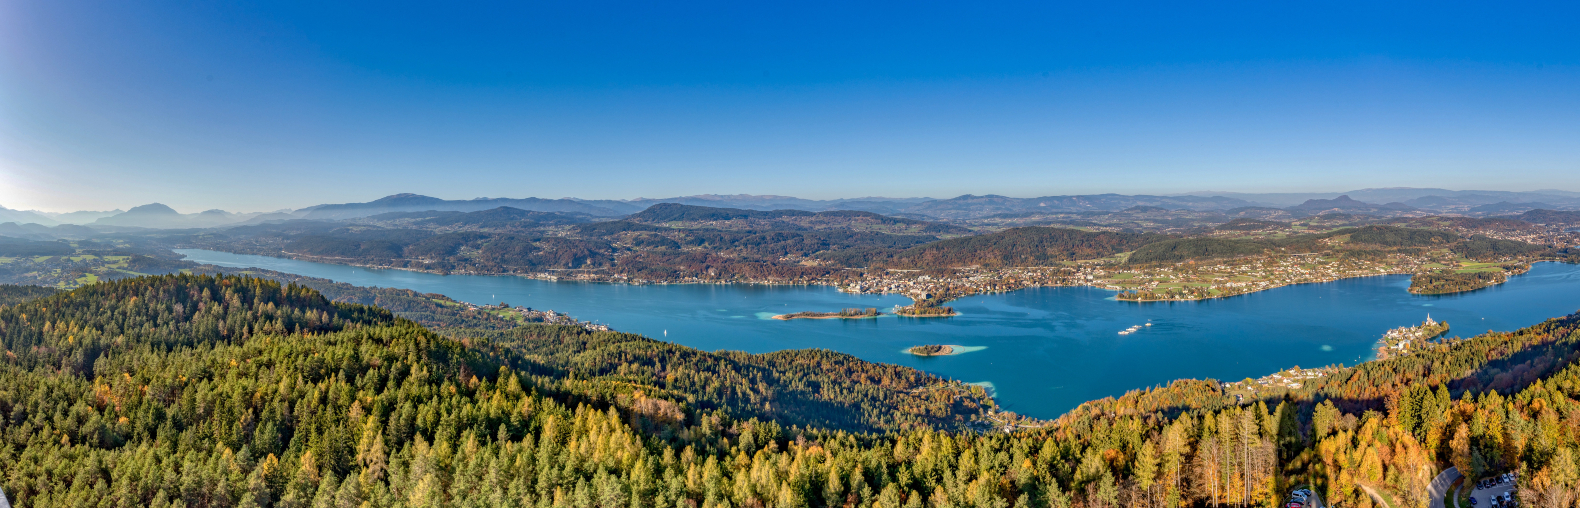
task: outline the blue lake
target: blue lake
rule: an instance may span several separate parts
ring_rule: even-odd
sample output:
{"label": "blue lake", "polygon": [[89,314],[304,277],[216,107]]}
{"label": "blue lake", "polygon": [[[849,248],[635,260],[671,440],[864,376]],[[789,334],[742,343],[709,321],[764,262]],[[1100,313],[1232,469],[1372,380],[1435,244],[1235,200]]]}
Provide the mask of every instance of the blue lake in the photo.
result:
{"label": "blue lake", "polygon": [[[193,261],[223,266],[261,268],[367,286],[407,288],[480,304],[498,302],[563,312],[630,332],[707,350],[727,349],[760,352],[801,348],[828,348],[872,361],[907,365],[961,381],[990,383],[1003,407],[1034,417],[1053,418],[1085,401],[1186,377],[1234,380],[1264,375],[1285,368],[1357,363],[1372,358],[1371,348],[1387,329],[1420,323],[1428,316],[1451,324],[1451,335],[1470,336],[1490,330],[1512,330],[1580,310],[1580,266],[1542,262],[1504,285],[1459,295],[1418,296],[1407,293],[1409,276],[1382,276],[1286,287],[1230,298],[1195,302],[1133,303],[1114,301],[1112,291],[1080,287],[1040,288],[970,297],[949,304],[962,314],[951,318],[905,318],[889,316],[862,320],[771,320],[767,316],[798,311],[832,311],[848,307],[879,307],[882,311],[911,300],[896,295],[850,295],[825,286],[702,285],[637,285],[543,281],[510,276],[440,275],[398,270],[383,270],[200,250],[177,250]],[[948,357],[914,357],[903,350],[918,344],[953,344],[977,350]],[[1152,323],[1134,334],[1118,335],[1120,329]]]}

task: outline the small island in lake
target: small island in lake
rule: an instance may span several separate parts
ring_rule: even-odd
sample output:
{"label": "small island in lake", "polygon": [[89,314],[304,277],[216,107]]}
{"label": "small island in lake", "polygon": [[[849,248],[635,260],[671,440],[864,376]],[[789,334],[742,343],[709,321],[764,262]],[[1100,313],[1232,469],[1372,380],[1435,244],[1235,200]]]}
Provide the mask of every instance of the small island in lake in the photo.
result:
{"label": "small island in lake", "polygon": [[951,297],[942,293],[936,294],[922,293],[914,297],[916,302],[909,306],[896,306],[894,311],[896,315],[910,317],[948,317],[957,315],[953,308],[942,305]]}
{"label": "small island in lake", "polygon": [[868,308],[864,309],[854,308],[848,308],[837,312],[814,312],[810,311],[779,315],[773,316],[773,319],[781,320],[804,319],[858,319],[873,318],[883,315],[875,308]]}
{"label": "small island in lake", "polygon": [[914,306],[900,307],[896,309],[895,314],[908,317],[950,317],[958,314],[951,307],[927,306]]}
{"label": "small island in lake", "polygon": [[943,356],[955,354],[954,346],[948,345],[921,345],[915,346],[908,349],[911,354],[919,356]]}

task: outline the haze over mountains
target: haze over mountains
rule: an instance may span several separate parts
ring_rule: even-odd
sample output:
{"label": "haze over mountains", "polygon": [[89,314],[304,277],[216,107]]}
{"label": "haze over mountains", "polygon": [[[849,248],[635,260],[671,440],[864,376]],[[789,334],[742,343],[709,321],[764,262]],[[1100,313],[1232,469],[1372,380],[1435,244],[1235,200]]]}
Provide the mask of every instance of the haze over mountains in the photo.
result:
{"label": "haze over mountains", "polygon": [[53,213],[0,208],[0,224],[13,223],[14,227],[0,228],[0,235],[65,238],[82,236],[92,231],[113,231],[128,228],[169,229],[198,229],[291,220],[345,220],[391,213],[434,211],[473,212],[504,207],[526,211],[577,214],[596,219],[612,219],[641,212],[656,204],[667,203],[748,210],[857,211],[928,220],[961,220],[1032,215],[1044,213],[1107,212],[1144,207],[1169,210],[1216,211],[1247,216],[1261,210],[1306,216],[1330,213],[1377,215],[1446,214],[1479,217],[1518,214],[1532,210],[1580,210],[1580,192],[1545,190],[1527,192],[1456,190],[1425,188],[1384,188],[1335,193],[1265,193],[1199,192],[1180,195],[1137,195],[1103,194],[1019,198],[994,195],[964,195],[948,199],[876,197],[822,200],[770,195],[710,195],[622,200],[601,200],[526,198],[481,198],[466,200],[449,200],[415,194],[398,194],[363,203],[324,204],[297,209],[258,213],[234,213],[221,210],[184,214],[158,202],[124,210]]}

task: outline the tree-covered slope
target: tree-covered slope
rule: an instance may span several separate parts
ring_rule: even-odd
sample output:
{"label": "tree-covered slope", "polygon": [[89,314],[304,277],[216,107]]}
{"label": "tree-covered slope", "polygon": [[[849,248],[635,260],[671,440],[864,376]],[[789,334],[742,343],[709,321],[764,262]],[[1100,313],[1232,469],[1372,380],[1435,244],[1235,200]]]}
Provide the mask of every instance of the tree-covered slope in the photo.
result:
{"label": "tree-covered slope", "polygon": [[[312,290],[257,279],[169,276],[105,283],[0,309],[0,467],[0,484],[16,506],[551,507],[1057,507],[1266,506],[1296,485],[1310,484],[1335,506],[1370,506],[1361,486],[1391,491],[1399,506],[1425,506],[1425,486],[1437,469],[1452,463],[1472,472],[1522,471],[1521,495],[1528,505],[1563,506],[1580,482],[1576,465],[1580,420],[1580,368],[1574,365],[1580,317],[1558,319],[1518,331],[1453,341],[1417,354],[1338,370],[1305,388],[1250,398],[1240,405],[1217,381],[1185,381],[1086,404],[1048,426],[1005,433],[914,430],[861,434],[731,417],[731,410],[685,409],[712,387],[682,378],[717,360],[636,338],[548,328],[447,338],[377,308],[331,302]],[[779,366],[771,354],[730,366],[740,379],[765,383],[774,376],[749,374],[766,361],[789,376],[861,376],[828,363],[833,356],[812,352]],[[626,393],[613,388],[622,382],[644,386]]]}
{"label": "tree-covered slope", "polygon": [[627,219],[642,222],[710,221],[716,221],[738,219],[764,219],[794,216],[813,216],[814,212],[790,209],[785,209],[768,211],[688,205],[677,203],[658,203],[640,212],[631,215]]}
{"label": "tree-covered slope", "polygon": [[574,326],[528,325],[501,331],[448,330],[458,336],[486,341],[488,345],[520,354],[544,366],[531,372],[537,385],[598,400],[618,401],[623,398],[663,396],[681,403],[683,408],[707,411],[725,410],[738,417],[772,419],[782,424],[862,431],[879,431],[921,428],[964,429],[989,401],[981,387],[946,381],[908,367],[866,362],[846,354],[823,350],[791,350],[758,355],[730,351],[708,352],[625,333],[589,330]]}
{"label": "tree-covered slope", "polygon": [[40,286],[18,285],[0,285],[0,306],[7,305],[13,305],[53,295],[59,292],[57,289]]}
{"label": "tree-covered slope", "polygon": [[[761,448],[769,438],[784,439],[779,424],[732,417],[757,408],[728,397],[712,397],[704,388],[735,393],[768,406],[784,402],[814,406],[795,410],[835,422],[903,421],[891,411],[843,402],[886,399],[852,392],[919,389],[918,401],[938,396],[924,389],[938,380],[906,368],[878,365],[894,385],[866,390],[865,362],[827,352],[803,352],[789,357],[704,353],[629,336],[592,336],[583,339],[663,349],[665,383],[701,394],[690,398],[660,386],[633,387],[635,364],[608,358],[621,352],[562,349],[541,356],[530,344],[490,343],[483,336],[451,340],[378,308],[332,302],[308,288],[239,277],[166,276],[98,284],[64,294],[0,308],[0,341],[6,352],[0,370],[0,464],[7,464],[4,490],[20,506],[74,506],[86,500],[112,500],[113,505],[258,506],[305,506],[318,495],[373,501],[372,506],[439,506],[458,499],[457,488],[476,488],[458,470],[482,446],[514,461],[538,442],[546,479],[536,467],[516,481],[535,486],[514,495],[546,500],[565,495],[608,472],[626,476],[656,473],[657,464],[635,460],[640,449],[655,460],[667,453],[671,468],[678,452],[702,466],[697,449]],[[619,458],[584,443],[623,439]],[[517,336],[523,341],[552,332],[575,338],[574,330],[548,328]],[[689,400],[725,402],[703,411],[684,407]],[[782,362],[803,367],[783,370],[764,375]],[[568,368],[555,367],[548,356],[563,359]]]}
{"label": "tree-covered slope", "polygon": [[829,258],[857,266],[870,265],[906,268],[942,268],[966,266],[1047,266],[1063,261],[1101,258],[1132,250],[1147,244],[1170,238],[1164,235],[1145,233],[1089,232],[1075,229],[1033,226],[1011,229],[994,233],[936,241],[902,250],[891,249],[832,253]]}

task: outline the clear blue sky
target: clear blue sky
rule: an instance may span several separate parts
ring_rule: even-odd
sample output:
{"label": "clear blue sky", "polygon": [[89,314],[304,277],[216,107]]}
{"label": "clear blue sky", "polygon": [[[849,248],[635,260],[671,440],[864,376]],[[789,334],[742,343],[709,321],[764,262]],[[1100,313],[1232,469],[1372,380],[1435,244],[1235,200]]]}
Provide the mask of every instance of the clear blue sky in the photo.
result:
{"label": "clear blue sky", "polygon": [[1009,4],[981,2],[371,2],[366,3],[14,0],[0,3],[0,205],[12,208],[101,209],[160,201],[187,212],[211,208],[248,211],[370,199],[402,191],[441,196],[632,198],[708,193],[783,194],[814,198],[980,194],[1168,193],[1199,190],[1330,191],[1393,185],[1518,190],[1580,187],[1580,11],[1575,3],[1220,2]]}

